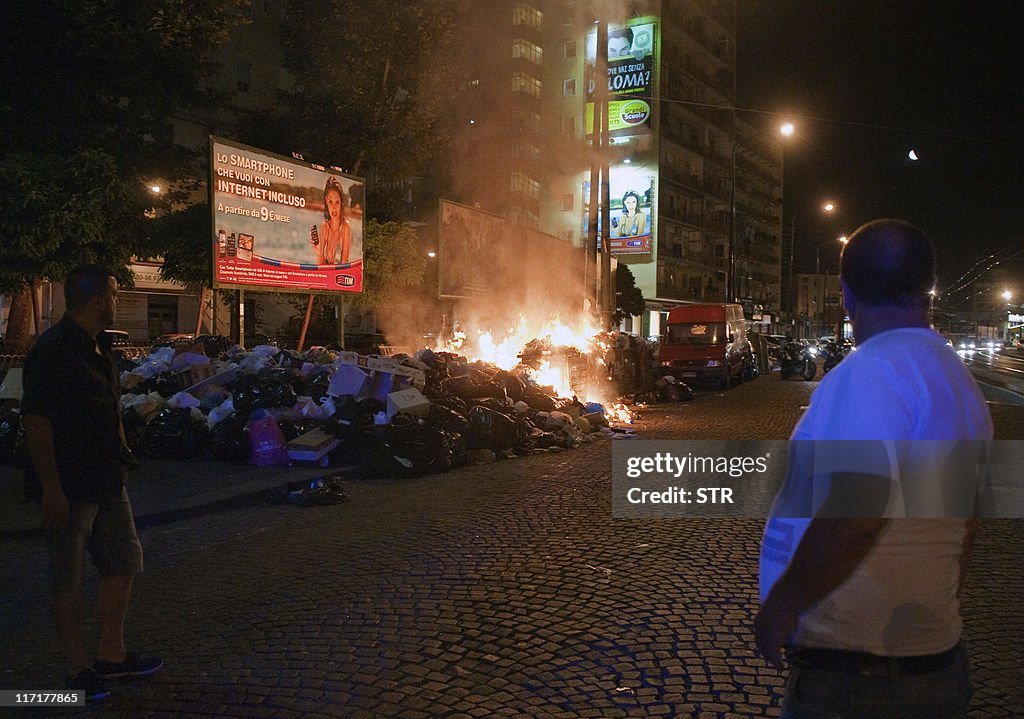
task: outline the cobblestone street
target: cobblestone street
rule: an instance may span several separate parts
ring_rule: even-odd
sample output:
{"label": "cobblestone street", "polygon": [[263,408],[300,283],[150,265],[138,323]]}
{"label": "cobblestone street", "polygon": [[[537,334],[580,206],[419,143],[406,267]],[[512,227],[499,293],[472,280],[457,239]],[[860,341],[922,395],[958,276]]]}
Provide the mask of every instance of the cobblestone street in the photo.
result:
{"label": "cobblestone street", "polygon": [[[121,684],[106,704],[54,714],[123,717],[579,717],[776,717],[781,675],[754,656],[751,623],[757,603],[757,554],[763,519],[624,520],[611,518],[611,439],[600,439],[574,451],[532,456],[410,480],[350,480],[348,504],[326,507],[252,506],[149,526],[140,532],[148,565],[137,581],[128,633],[130,649],[163,655],[167,667],[149,681]],[[1024,520],[983,523],[966,592],[966,636],[972,656],[976,689],[970,717],[1018,717],[1024,702],[1024,574],[1020,571]],[[649,407],[636,425],[643,439],[785,439],[817,382],[781,381],[776,374],[721,392],[702,390],[694,402]],[[45,551],[39,542],[22,538],[0,544],[0,569],[4,578],[0,688],[60,688],[63,671],[45,603]],[[1024,429],[1024,407],[992,405],[1000,438],[1020,438]],[[216,478],[215,463],[198,470]],[[45,709],[21,714],[46,717]]]}

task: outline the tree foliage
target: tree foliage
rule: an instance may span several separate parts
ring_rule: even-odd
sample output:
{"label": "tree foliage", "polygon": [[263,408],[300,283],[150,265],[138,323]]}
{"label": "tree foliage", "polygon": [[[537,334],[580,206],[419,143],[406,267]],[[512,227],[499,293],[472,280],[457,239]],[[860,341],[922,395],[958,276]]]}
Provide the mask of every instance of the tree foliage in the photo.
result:
{"label": "tree foliage", "polygon": [[404,299],[408,292],[422,285],[426,263],[419,249],[415,230],[409,225],[393,222],[382,222],[371,220],[366,223],[364,231],[364,261],[365,273],[363,294],[354,299],[355,304],[374,307]]}
{"label": "tree foliage", "polygon": [[[0,153],[0,179],[3,183],[0,258],[0,290],[15,291],[40,279],[60,280],[79,262],[99,261],[124,274],[130,258],[147,236],[145,215],[171,207],[188,193],[191,156],[173,143],[171,120],[176,111],[205,103],[203,81],[214,68],[213,52],[239,18],[244,0],[209,0],[200,4],[172,0],[97,0],[93,2],[39,1],[4,3],[0,31],[5,60],[0,65],[0,132],[6,141]],[[155,197],[148,188],[156,179],[178,191]]]}
{"label": "tree foliage", "polygon": [[142,217],[131,215],[130,189],[119,174],[113,157],[99,150],[87,150],[58,159],[52,155],[8,154],[0,158],[0,183],[5,189],[0,195],[0,233],[5,239],[0,245],[0,291],[14,293],[33,280],[44,278],[62,279],[76,264],[102,262],[115,269],[126,268],[131,256],[129,239]]}
{"label": "tree foliage", "polygon": [[383,220],[397,219],[395,196],[404,192],[406,181],[427,171],[442,146],[442,114],[446,106],[445,90],[451,87],[449,76],[453,0],[420,0],[414,3],[370,3],[342,0],[326,3],[289,0],[288,23],[281,31],[286,66],[295,78],[295,87],[284,95],[278,109],[258,117],[254,134],[282,151],[300,150],[309,159],[333,164],[367,179],[368,209],[373,216]]}
{"label": "tree foliage", "polygon": [[627,264],[619,263],[615,272],[615,312],[613,316],[616,325],[628,316],[642,315],[645,305],[644,298],[640,289],[636,286],[635,277]]}

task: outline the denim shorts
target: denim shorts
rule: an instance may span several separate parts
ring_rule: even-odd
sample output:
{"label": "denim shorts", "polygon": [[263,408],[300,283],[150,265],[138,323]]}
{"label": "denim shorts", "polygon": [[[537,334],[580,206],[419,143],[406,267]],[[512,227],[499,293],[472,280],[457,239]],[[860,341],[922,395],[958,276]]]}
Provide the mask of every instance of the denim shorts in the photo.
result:
{"label": "denim shorts", "polygon": [[143,570],[143,556],[126,490],[123,486],[119,497],[97,503],[69,500],[70,515],[68,524],[63,530],[46,535],[50,558],[51,591],[55,594],[82,586],[84,555],[87,549],[100,576],[132,576]]}
{"label": "denim shorts", "polygon": [[780,719],[956,719],[965,715],[971,694],[966,650],[960,644],[953,650],[949,661],[928,670],[901,671],[894,660],[891,668],[882,671],[860,672],[792,663]]}

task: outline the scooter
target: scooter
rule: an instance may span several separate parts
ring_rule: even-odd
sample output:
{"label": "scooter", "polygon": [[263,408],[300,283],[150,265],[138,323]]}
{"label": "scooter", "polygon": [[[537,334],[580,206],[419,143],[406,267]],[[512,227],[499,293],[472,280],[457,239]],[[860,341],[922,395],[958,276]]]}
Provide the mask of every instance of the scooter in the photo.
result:
{"label": "scooter", "polygon": [[823,372],[826,373],[835,367],[849,352],[851,348],[849,344],[840,344],[833,342],[829,342],[825,347],[824,353],[825,357],[823,363]]}
{"label": "scooter", "polygon": [[817,373],[816,356],[816,350],[811,346],[796,342],[789,342],[783,346],[783,350],[780,359],[780,370],[781,378],[785,380],[792,376],[802,376],[804,380],[812,380]]}

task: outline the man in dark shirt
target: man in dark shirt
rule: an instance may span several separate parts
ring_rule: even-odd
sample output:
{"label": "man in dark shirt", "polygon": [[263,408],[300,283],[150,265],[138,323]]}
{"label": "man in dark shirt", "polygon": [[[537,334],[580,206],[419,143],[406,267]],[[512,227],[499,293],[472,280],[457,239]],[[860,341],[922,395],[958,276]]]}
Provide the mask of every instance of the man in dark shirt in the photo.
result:
{"label": "man in dark shirt", "polygon": [[[50,558],[54,617],[67,663],[67,687],[84,691],[89,699],[101,699],[109,694],[105,681],[122,677],[151,675],[163,665],[160,659],[139,657],[125,650],[124,623],[134,575],[142,570],[142,554],[125,486],[127,452],[120,423],[118,374],[110,357],[98,343],[97,336],[113,325],[117,304],[118,282],[108,269],[86,265],[71,272],[64,284],[66,315],[39,338],[27,356],[24,369],[22,409],[33,470],[41,487],[42,528],[46,531]],[[91,661],[82,639],[82,573],[86,548],[101,577],[99,592],[100,640],[95,664]]]}

